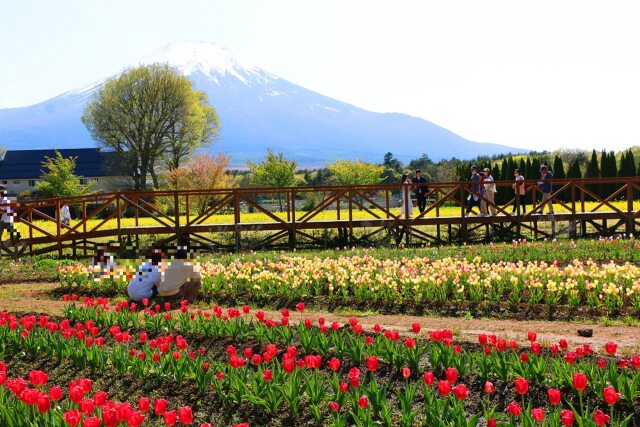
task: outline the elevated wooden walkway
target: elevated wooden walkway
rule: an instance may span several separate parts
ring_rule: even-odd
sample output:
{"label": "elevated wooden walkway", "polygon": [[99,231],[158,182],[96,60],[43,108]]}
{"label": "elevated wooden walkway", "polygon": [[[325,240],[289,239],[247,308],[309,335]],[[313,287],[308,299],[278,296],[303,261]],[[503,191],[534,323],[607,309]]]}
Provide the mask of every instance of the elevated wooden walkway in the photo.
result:
{"label": "elevated wooden walkway", "polygon": [[[61,199],[42,199],[10,204],[15,213],[14,222],[21,232],[20,239],[11,239],[7,231],[0,246],[0,255],[15,257],[53,252],[61,254],[66,249],[91,255],[97,246],[106,245],[122,251],[137,243],[138,236],[156,236],[154,240],[168,245],[187,239],[194,248],[231,251],[243,248],[295,247],[325,247],[329,238],[327,233],[336,230],[337,240],[347,245],[384,243],[413,245],[454,243],[519,238],[552,238],[564,233],[572,237],[596,235],[634,234],[640,217],[640,201],[634,204],[634,197],[640,193],[640,178],[554,180],[551,200],[556,213],[540,215],[541,210],[548,211],[548,202],[540,203],[541,194],[534,182],[527,182],[525,196],[527,212],[512,212],[515,201],[511,182],[495,182],[499,188],[504,187],[511,198],[504,205],[494,205],[498,214],[494,216],[478,216],[477,208],[468,216],[464,216],[468,197],[479,196],[471,182],[429,183],[426,210],[420,214],[415,203],[412,218],[407,210],[401,213],[398,205],[402,195],[413,196],[413,187],[400,185],[338,186],[285,188],[218,189],[191,191],[119,192]],[[60,209],[67,204],[74,214],[69,227],[60,221]],[[597,197],[593,189],[605,184],[611,191],[606,198]]]}

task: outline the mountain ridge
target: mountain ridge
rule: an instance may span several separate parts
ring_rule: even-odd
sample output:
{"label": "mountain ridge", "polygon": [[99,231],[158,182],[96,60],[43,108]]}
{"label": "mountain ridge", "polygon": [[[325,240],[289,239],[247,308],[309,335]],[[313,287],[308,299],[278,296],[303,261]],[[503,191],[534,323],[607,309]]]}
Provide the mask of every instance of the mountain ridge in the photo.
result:
{"label": "mountain ridge", "polygon": [[[304,167],[321,166],[340,157],[379,162],[387,151],[403,161],[416,158],[426,152],[434,160],[453,157],[464,158],[509,152],[522,152],[526,150],[494,144],[472,142],[425,119],[400,113],[377,113],[331,98],[285,80],[239,58],[229,50],[217,44],[200,42],[180,42],[167,45],[142,60],[141,63],[166,62],[176,67],[193,82],[195,88],[207,93],[210,103],[217,109],[221,124],[220,142],[211,145],[209,150],[213,152],[222,151],[230,155],[233,167],[244,165],[247,160],[258,160],[264,157],[267,147],[280,151]],[[45,101],[30,106],[11,109],[0,109],[0,144],[8,149],[33,148],[71,148],[90,147],[94,145],[80,118],[95,89],[107,79],[78,87]]]}

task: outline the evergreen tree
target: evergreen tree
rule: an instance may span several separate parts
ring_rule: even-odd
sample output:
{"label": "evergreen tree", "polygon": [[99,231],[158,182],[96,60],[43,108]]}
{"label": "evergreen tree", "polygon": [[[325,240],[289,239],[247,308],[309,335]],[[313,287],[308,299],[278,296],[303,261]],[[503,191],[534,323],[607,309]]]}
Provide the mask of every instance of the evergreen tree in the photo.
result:
{"label": "evergreen tree", "polygon": [[[555,179],[565,179],[566,175],[565,174],[563,162],[560,157],[556,155],[554,159],[553,166],[553,173]],[[565,191],[560,195],[560,199],[564,201],[570,201],[570,191]]]}
{"label": "evergreen tree", "polygon": [[582,173],[580,167],[580,163],[578,159],[575,159],[570,165],[567,172],[567,178],[569,179],[582,178]]}
{"label": "evergreen tree", "polygon": [[[595,149],[594,149],[590,160],[587,164],[585,172],[584,178],[599,178],[601,175],[601,169],[598,165],[598,160],[597,155]],[[601,191],[600,185],[596,184],[592,184],[586,187],[596,195],[600,195]],[[601,157],[601,165],[606,167],[606,154],[603,150]],[[586,196],[588,200],[594,200],[594,198],[590,196]]]}
{"label": "evergreen tree", "polygon": [[[601,160],[602,167],[601,168],[601,178],[613,178],[617,177],[617,165],[615,157],[615,154],[612,150],[609,154],[603,152],[603,160]],[[619,184],[611,183],[603,184],[602,183],[600,196],[603,198],[607,198],[617,190],[620,186]]]}
{"label": "evergreen tree", "polygon": [[532,173],[532,167],[531,158],[527,157],[524,169],[521,169],[521,172],[525,174],[524,175],[526,179],[537,179],[538,177],[537,170],[536,173]]}
{"label": "evergreen tree", "polygon": [[554,178],[559,179],[563,179],[566,177],[563,163],[562,159],[558,156],[555,156],[555,158],[553,164],[553,168]]}
{"label": "evergreen tree", "polygon": [[540,173],[541,163],[539,158],[537,157],[536,157],[532,160],[531,165],[531,174],[530,178],[529,175],[527,178],[535,179],[539,179],[541,175]]}

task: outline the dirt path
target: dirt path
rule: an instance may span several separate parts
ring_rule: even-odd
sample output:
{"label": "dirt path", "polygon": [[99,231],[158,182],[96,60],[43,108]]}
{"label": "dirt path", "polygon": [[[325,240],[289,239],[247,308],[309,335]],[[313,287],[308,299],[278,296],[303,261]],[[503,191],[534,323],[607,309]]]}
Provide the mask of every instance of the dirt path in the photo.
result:
{"label": "dirt path", "polygon": [[[568,339],[571,348],[588,342],[599,352],[607,341],[615,341],[619,346],[621,354],[640,354],[640,327],[628,326],[606,326],[592,323],[552,321],[523,321],[492,319],[469,319],[431,316],[369,315],[365,313],[339,314],[317,311],[306,311],[303,316],[291,309],[290,319],[293,323],[304,317],[309,317],[316,323],[319,317],[324,317],[329,324],[334,321],[341,323],[347,323],[351,317],[357,317],[366,329],[372,329],[376,323],[384,328],[397,329],[404,333],[410,333],[412,323],[421,323],[423,336],[433,329],[451,329],[458,339],[477,343],[477,334],[492,334],[526,344],[527,331],[537,331],[539,342],[556,343],[562,338]],[[56,283],[22,284],[7,285],[0,287],[0,310],[15,312],[33,312],[61,316],[64,305],[64,301],[51,299],[48,292],[60,285]],[[585,338],[577,335],[577,329],[593,328],[593,337]],[[281,315],[279,311],[263,310],[269,318],[280,319]]]}

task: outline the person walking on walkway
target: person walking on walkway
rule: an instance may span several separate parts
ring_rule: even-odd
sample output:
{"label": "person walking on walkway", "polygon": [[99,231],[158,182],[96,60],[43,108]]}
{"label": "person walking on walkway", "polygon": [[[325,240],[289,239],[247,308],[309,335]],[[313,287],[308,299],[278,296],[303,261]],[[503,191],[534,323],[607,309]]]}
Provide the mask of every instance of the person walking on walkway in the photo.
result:
{"label": "person walking on walkway", "polygon": [[[541,176],[541,181],[538,182],[538,186],[542,193],[542,205],[548,200],[548,210],[549,214],[553,215],[554,213],[553,206],[551,198],[552,188],[552,181],[553,175],[546,165],[542,165],[540,170]],[[544,213],[544,206],[541,207],[540,215]]]}
{"label": "person walking on walkway", "polygon": [[525,180],[521,174],[519,169],[515,169],[514,172],[515,181],[512,187],[514,189],[515,197],[515,203],[513,208],[512,213],[516,213],[519,206],[521,209],[521,213],[526,213],[526,206],[525,193],[526,195]]}
{"label": "person walking on walkway", "polygon": [[484,192],[483,197],[481,203],[481,216],[488,216],[488,210],[490,210],[492,216],[496,216],[496,208],[495,204],[494,197],[496,190],[496,185],[489,168],[485,168],[483,171],[484,181],[483,179],[484,187]]}
{"label": "person walking on walkway", "polygon": [[421,169],[416,169],[415,174],[416,174],[412,181],[415,185],[414,189],[416,196],[418,207],[420,213],[424,212],[426,205],[426,199],[428,191],[427,183],[427,179],[422,175]]}
{"label": "person walking on walkway", "polygon": [[69,206],[65,204],[61,208],[60,215],[61,213],[61,223],[66,226],[69,227],[71,218]]}
{"label": "person walking on walkway", "polygon": [[413,206],[412,201],[410,195],[410,185],[412,184],[412,180],[408,176],[407,174],[403,174],[401,181],[402,186],[401,189],[402,205],[400,214],[400,218],[406,215],[406,218],[411,218],[413,214]]}
{"label": "person walking on walkway", "polygon": [[467,217],[472,210],[474,206],[480,207],[480,199],[479,194],[481,191],[481,186],[478,182],[482,179],[478,173],[478,167],[475,165],[471,165],[471,176],[470,181],[472,182],[471,187],[471,192],[467,199],[467,208],[465,214]]}
{"label": "person walking on walkway", "polygon": [[8,232],[12,241],[19,240],[20,238],[20,234],[17,230],[14,225],[15,213],[10,200],[7,196],[7,191],[5,186],[0,184],[0,243],[5,231]]}

